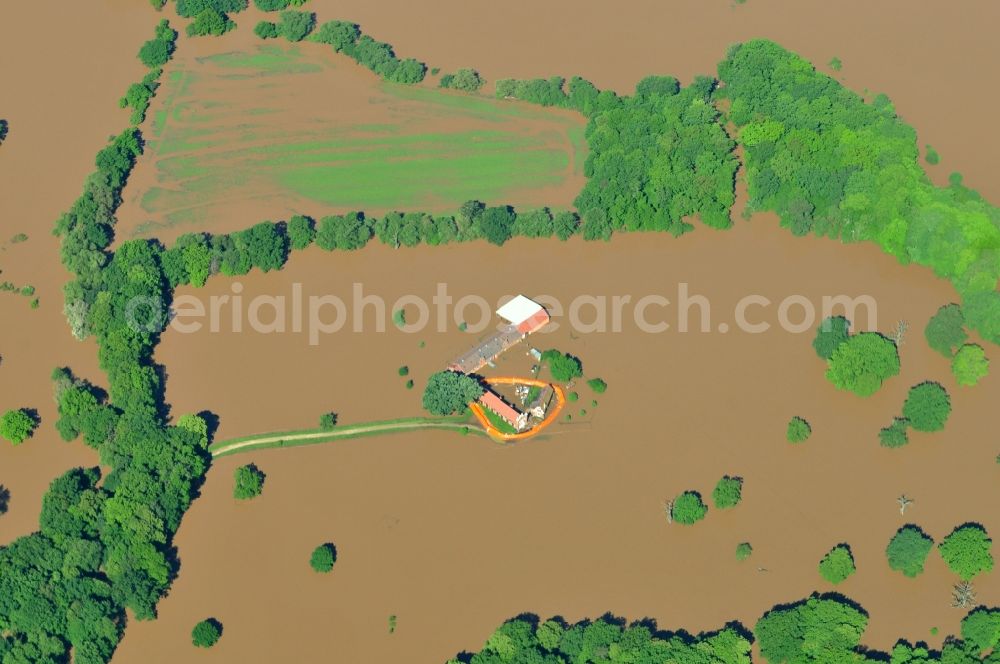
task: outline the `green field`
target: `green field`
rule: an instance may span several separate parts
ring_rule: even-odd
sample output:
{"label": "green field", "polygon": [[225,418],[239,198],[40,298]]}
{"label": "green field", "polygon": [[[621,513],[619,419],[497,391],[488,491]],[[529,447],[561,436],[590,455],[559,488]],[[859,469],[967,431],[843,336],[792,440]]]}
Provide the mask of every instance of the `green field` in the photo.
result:
{"label": "green field", "polygon": [[154,101],[150,149],[155,175],[136,196],[144,214],[155,221],[133,229],[132,235],[181,223],[211,229],[211,220],[237,201],[269,201],[307,213],[338,209],[451,211],[468,199],[539,205],[546,200],[569,204],[575,192],[552,195],[572,177],[581,177],[585,146],[582,118],[516,103],[428,88],[389,84],[357,71],[355,64],[315,44],[296,47],[265,45],[252,52],[228,53],[176,63]]}

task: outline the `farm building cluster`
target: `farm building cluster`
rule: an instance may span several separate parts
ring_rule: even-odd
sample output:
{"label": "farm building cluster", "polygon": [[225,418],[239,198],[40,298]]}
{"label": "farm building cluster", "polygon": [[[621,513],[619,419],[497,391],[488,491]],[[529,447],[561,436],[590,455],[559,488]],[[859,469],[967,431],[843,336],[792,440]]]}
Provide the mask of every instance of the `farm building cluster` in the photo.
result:
{"label": "farm building cluster", "polygon": [[[539,330],[551,321],[549,314],[541,305],[522,295],[518,295],[499,308],[496,313],[505,323],[495,332],[479,342],[476,346],[461,355],[448,365],[450,370],[466,374],[473,373],[494,362],[502,354],[522,341],[529,335]],[[517,409],[492,390],[487,389],[479,400],[479,405],[491,412],[518,431],[523,431],[528,425],[529,415],[542,420],[553,395],[551,387],[533,391],[526,386],[516,386],[515,392],[522,402],[522,410]],[[541,356],[532,348],[532,353],[537,359]]]}

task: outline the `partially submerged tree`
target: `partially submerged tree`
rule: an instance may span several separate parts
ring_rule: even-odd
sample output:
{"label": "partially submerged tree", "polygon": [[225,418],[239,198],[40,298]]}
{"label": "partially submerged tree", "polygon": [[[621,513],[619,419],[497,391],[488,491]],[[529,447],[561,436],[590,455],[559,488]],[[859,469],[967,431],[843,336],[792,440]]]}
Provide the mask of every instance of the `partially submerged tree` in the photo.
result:
{"label": "partially submerged tree", "polygon": [[956,349],[966,341],[967,335],[964,329],[965,322],[961,307],[956,304],[946,304],[940,308],[929,321],[925,329],[925,336],[931,348],[948,358],[952,357]]}
{"label": "partially submerged tree", "polygon": [[903,408],[903,415],[916,431],[932,432],[942,430],[951,412],[950,398],[944,387],[935,382],[927,381],[911,388]]}
{"label": "partially submerged tree", "polygon": [[811,426],[804,418],[797,416],[792,417],[787,426],[786,433],[787,440],[792,443],[798,443],[806,441],[811,435],[812,431]]}
{"label": "partially submerged tree", "polygon": [[261,494],[266,475],[255,464],[247,464],[236,468],[234,472],[234,488],[233,493],[235,499],[242,500],[248,500],[258,496]]}
{"label": "partially submerged tree", "polygon": [[192,631],[192,642],[196,647],[205,648],[209,648],[217,643],[222,634],[222,624],[214,618],[209,618],[196,624]]}
{"label": "partially submerged tree", "polygon": [[19,445],[32,436],[38,424],[36,418],[26,409],[13,409],[5,412],[0,418],[0,436],[15,445]]}
{"label": "partially submerged tree", "polygon": [[829,582],[835,585],[839,584],[845,580],[856,571],[855,562],[849,546],[845,544],[839,544],[831,549],[819,563],[819,571],[822,577]]}
{"label": "partially submerged tree", "polygon": [[845,316],[834,316],[825,318],[818,329],[812,344],[815,351],[819,357],[825,360],[829,360],[837,348],[850,337],[850,322]]}
{"label": "partially submerged tree", "polygon": [[885,380],[900,373],[900,365],[897,347],[891,340],[880,334],[872,332],[863,332],[851,337],[836,347],[829,360],[826,376],[838,389],[849,391],[859,396],[866,397],[875,393]]}
{"label": "partially submerged tree", "polygon": [[981,525],[969,523],[955,528],[939,545],[939,552],[951,571],[957,574],[964,581],[969,581],[979,574],[993,569],[994,561],[991,553],[992,541],[986,531]]}
{"label": "partially submerged tree", "polygon": [[976,344],[964,344],[957,352],[952,361],[952,371],[958,384],[965,386],[974,386],[984,377],[988,374],[989,366],[989,361],[983,348]]}
{"label": "partially submerged tree", "polygon": [[563,353],[555,349],[549,349],[542,353],[542,361],[548,364],[550,372],[555,380],[562,382],[568,382],[583,375],[581,362],[578,358],[567,353]]}
{"label": "partially submerged tree", "polygon": [[715,507],[721,509],[735,507],[741,500],[743,480],[739,477],[724,476],[719,480],[712,493],[712,499]]}
{"label": "partially submerged tree", "polygon": [[331,571],[336,561],[336,549],[332,543],[325,543],[316,547],[313,551],[310,558],[310,565],[314,571],[321,573],[326,573]]}
{"label": "partially submerged tree", "polygon": [[704,518],[708,510],[699,493],[694,491],[685,491],[676,498],[673,502],[671,510],[671,514],[674,521],[684,525],[691,525]]}
{"label": "partially submerged tree", "polygon": [[902,572],[906,577],[915,577],[923,572],[925,560],[935,542],[917,526],[910,524],[899,529],[888,544],[886,551],[888,562],[891,569]]}

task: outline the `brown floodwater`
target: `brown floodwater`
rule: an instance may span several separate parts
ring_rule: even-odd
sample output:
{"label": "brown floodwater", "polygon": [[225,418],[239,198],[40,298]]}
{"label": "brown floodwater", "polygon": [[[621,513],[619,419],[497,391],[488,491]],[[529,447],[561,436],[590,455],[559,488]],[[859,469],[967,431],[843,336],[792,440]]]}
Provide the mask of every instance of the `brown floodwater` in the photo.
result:
{"label": "brown floodwater", "polygon": [[[980,521],[996,533],[997,441],[991,417],[1000,386],[995,373],[973,390],[954,386],[945,360],[927,350],[920,329],[937,306],[955,298],[949,286],[918,267],[902,268],[873,248],[791,237],[764,216],[724,234],[702,229],[682,239],[637,235],[599,244],[516,241],[502,250],[479,245],[395,251],[382,247],[329,256],[314,249],[294,257],[284,273],[242,278],[245,293],[286,293],[297,280],[311,293],[347,293],[354,280],[381,294],[429,293],[442,280],[456,293],[503,294],[672,293],[685,280],[725,315],[738,297],[869,293],[877,298],[881,330],[905,318],[912,327],[902,351],[903,373],[867,401],[837,392],[825,380],[805,334],[662,334],[552,335],[545,341],[576,354],[611,386],[595,410],[543,438],[507,448],[446,433],[415,433],[227,458],[217,463],[177,537],[183,569],[156,622],[132,623],[115,662],[187,661],[191,625],[210,614],[225,622],[225,637],[207,656],[219,662],[291,660],[441,662],[462,649],[477,649],[500,621],[525,611],[575,620],[611,611],[631,619],[650,615],[668,628],[710,629],[736,618],[749,625],[768,607],[824,588],[815,565],[832,544],[851,543],[860,570],[839,588],[873,614],[865,642],[885,649],[899,636],[934,643],[955,630],[962,613],[948,607],[952,576],[933,552],[926,573],[913,581],[887,571],[882,549],[902,520],[894,500],[902,491],[917,499],[907,516],[938,539],[966,519]],[[989,85],[1000,51],[991,31],[1000,11],[994,3],[825,3],[654,1],[582,5],[565,0],[491,4],[312,0],[320,19],[350,18],[398,51],[447,70],[474,65],[488,78],[579,74],[624,92],[645,74],[710,74],[730,43],[754,37],[772,38],[821,65],[836,55],[845,64],[838,76],[854,89],[888,93],[901,114],[943,157],[931,175],[939,182],[955,169],[992,201],[1000,200],[993,164],[1000,137],[956,116],[959,100],[976,99],[977,108],[992,108],[998,92]],[[144,72],[134,55],[157,19],[144,3],[108,0],[49,11],[36,3],[10,5],[0,26],[0,55],[7,64],[0,110],[12,129],[0,152],[0,240],[25,231],[32,239],[0,253],[0,279],[37,287],[42,307],[32,312],[26,298],[0,293],[0,407],[38,407],[44,423],[34,439],[18,448],[0,446],[1,483],[11,489],[11,508],[0,520],[4,542],[35,527],[41,493],[56,474],[96,458],[80,444],[63,445],[54,432],[49,371],[63,363],[100,382],[93,345],[73,342],[62,320],[57,242],[47,234],[55,217],[71,203],[104,140],[127,122],[116,98]],[[221,416],[220,437],[313,425],[319,413],[333,408],[345,422],[419,413],[419,388],[408,392],[395,369],[407,363],[417,384],[473,339],[452,327],[446,334],[404,335],[389,324],[387,334],[334,333],[312,348],[302,335],[167,334],[158,356],[169,370],[168,395],[176,414],[209,408]],[[941,380],[954,395],[955,411],[944,433],[918,436],[904,450],[879,449],[874,435],[899,409],[908,386],[926,378]],[[726,473],[745,477],[744,504],[687,529],[665,524],[661,502],[686,488],[707,492]],[[250,459],[269,473],[264,496],[244,505],[231,499],[231,470]],[[306,565],[312,547],[329,539],[341,554],[333,575],[318,577]],[[784,425],[793,413],[809,418],[816,433],[795,448],[784,442]],[[1000,604],[995,573],[977,582],[980,602]],[[741,540],[754,543],[754,557],[739,565],[732,551]],[[231,293],[231,281],[218,278],[200,293]],[[212,50],[211,40],[181,40],[180,49]],[[259,18],[253,11],[236,17],[242,34]],[[265,216],[239,214],[226,224],[247,225]],[[45,25],[46,49],[25,25]],[[398,615],[398,630],[388,634],[388,615]]]}
{"label": "brown floodwater", "polygon": [[[927,348],[920,330],[937,307],[953,297],[950,287],[920,268],[903,268],[872,246],[845,246],[815,238],[795,239],[764,215],[724,233],[701,228],[687,236],[631,235],[600,243],[516,240],[500,250],[483,244],[399,250],[373,245],[359,252],[330,255],[314,248],[295,256],[281,273],[215,280],[196,294],[207,301],[239,291],[246,309],[255,296],[291,297],[298,282],[304,297],[333,294],[347,302],[347,329],[310,341],[307,332],[293,333],[289,304],[285,334],[251,332],[245,315],[242,334],[231,333],[231,309],[222,306],[219,332],[167,332],[156,357],[168,367],[168,399],[179,413],[207,407],[221,418],[220,438],[314,426],[320,413],[334,409],[344,423],[417,414],[423,381],[477,336],[448,323],[446,331],[374,331],[374,310],[365,311],[365,333],[352,332],[352,284],[392,304],[408,293],[430,300],[441,282],[455,299],[476,294],[491,303],[516,292],[557,297],[566,309],[556,332],[530,337],[531,346],[559,348],[582,357],[587,376],[601,376],[611,386],[592,408],[590,389],[581,384],[573,418],[537,439],[506,447],[458,434],[419,433],[249,454],[219,460],[177,536],[184,568],[156,623],[131,625],[119,661],[167,661],[181,654],[193,620],[215,614],[227,627],[217,655],[224,661],[314,660],[331,655],[342,661],[443,661],[460,650],[477,648],[499,622],[524,611],[576,620],[610,611],[630,618],[655,617],[665,628],[712,629],[736,618],[750,626],[767,607],[826,589],[815,566],[837,542],[850,543],[860,571],[839,588],[873,614],[865,643],[888,648],[896,638],[931,639],[930,627],[953,633],[962,614],[949,607],[952,578],[935,552],[916,581],[888,571],[883,549],[896,528],[911,519],[937,538],[970,519],[995,530],[996,440],[988,423],[1000,386],[995,374],[973,389],[955,387],[945,360]],[[902,349],[902,373],[869,400],[838,392],[823,377],[824,365],[810,348],[811,334],[716,332],[719,323],[733,323],[736,302],[758,293],[774,303],[753,311],[753,320],[776,323],[779,301],[798,294],[819,305],[823,295],[871,296],[877,304],[877,328],[888,332],[901,319],[912,325]],[[570,302],[578,296],[661,294],[677,303],[679,283],[710,300],[712,333],[698,333],[698,308],[692,309],[691,332],[642,333],[625,307],[621,333],[576,333],[567,325]],[[942,434],[916,435],[904,450],[880,449],[876,433],[898,413],[908,387],[925,379],[941,380],[954,395],[955,414]],[[745,478],[744,503],[690,528],[666,524],[662,501],[688,488],[707,494],[725,473]],[[232,469],[252,460],[269,475],[263,496],[240,505],[231,498]],[[306,564],[312,546],[335,541],[341,558],[330,577],[314,575]],[[808,418],[815,432],[807,443],[793,447],[784,440],[784,426],[793,414]],[[995,574],[977,583],[981,601],[1000,600]],[[495,373],[526,369],[525,349],[516,349]],[[739,564],[733,550],[741,540],[753,543],[754,557]],[[650,321],[678,322],[672,307],[651,309]],[[917,500],[903,520],[895,500],[902,492]],[[396,369],[407,364],[418,387],[407,391]],[[398,616],[398,630],[388,634],[388,616]]]}
{"label": "brown floodwater", "polygon": [[[39,309],[30,309],[32,297],[0,292],[0,412],[13,408],[34,408],[42,421],[33,438],[16,448],[3,441],[0,445],[0,483],[10,491],[9,511],[0,517],[0,544],[37,529],[41,497],[52,479],[74,466],[95,464],[98,457],[81,443],[64,444],[54,429],[56,417],[50,373],[56,366],[69,366],[79,375],[104,385],[104,378],[97,367],[96,346],[92,341],[81,343],[72,338],[62,313],[62,286],[69,276],[60,265],[58,240],[50,232],[57,218],[79,194],[85,177],[94,169],[94,154],[127,123],[127,112],[117,108],[117,99],[130,83],[142,77],[142,64],[133,56],[151,35],[154,22],[146,5],[118,0],[111,2],[67,3],[56,12],[40,3],[16,3],[4,7],[4,20],[0,21],[0,62],[4,63],[3,89],[0,93],[0,117],[9,120],[9,135],[0,148],[0,280],[35,287]],[[22,232],[30,237],[26,242],[11,245],[9,239]]]}

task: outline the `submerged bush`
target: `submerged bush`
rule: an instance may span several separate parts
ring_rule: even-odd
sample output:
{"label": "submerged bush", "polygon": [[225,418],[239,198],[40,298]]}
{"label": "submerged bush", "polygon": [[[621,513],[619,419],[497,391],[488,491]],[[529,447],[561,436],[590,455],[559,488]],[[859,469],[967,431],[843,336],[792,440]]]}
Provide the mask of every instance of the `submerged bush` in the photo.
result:
{"label": "submerged bush", "polygon": [[904,446],[909,442],[907,429],[910,423],[904,418],[895,417],[890,425],[880,430],[879,435],[880,445],[884,447],[893,448]]}
{"label": "submerged bush", "polygon": [[475,92],[479,90],[485,82],[478,72],[472,69],[465,68],[459,70],[453,74],[447,74],[441,77],[439,83],[440,87],[454,89],[469,92]]}
{"label": "submerged bush", "polygon": [[792,417],[787,426],[786,433],[787,440],[792,443],[798,443],[806,441],[811,435],[812,431],[811,426],[804,418],[797,416]]}

